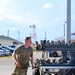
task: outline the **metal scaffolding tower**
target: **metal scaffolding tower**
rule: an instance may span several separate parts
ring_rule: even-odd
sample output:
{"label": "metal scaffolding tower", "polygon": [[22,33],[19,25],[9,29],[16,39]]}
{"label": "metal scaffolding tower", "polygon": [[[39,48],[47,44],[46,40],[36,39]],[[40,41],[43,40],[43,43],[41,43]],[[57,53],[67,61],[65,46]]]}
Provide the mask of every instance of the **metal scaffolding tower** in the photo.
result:
{"label": "metal scaffolding tower", "polygon": [[32,28],[32,33],[31,31],[30,35],[32,39],[32,41],[35,45],[36,41],[36,25],[32,24],[34,25],[31,25],[28,27]]}

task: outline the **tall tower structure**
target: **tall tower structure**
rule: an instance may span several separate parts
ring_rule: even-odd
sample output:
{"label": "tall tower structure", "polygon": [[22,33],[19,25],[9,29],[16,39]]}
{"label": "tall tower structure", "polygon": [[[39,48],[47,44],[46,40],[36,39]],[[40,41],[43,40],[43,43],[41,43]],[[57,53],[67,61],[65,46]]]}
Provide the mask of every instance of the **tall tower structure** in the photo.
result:
{"label": "tall tower structure", "polygon": [[9,38],[9,30],[7,30],[7,35]]}
{"label": "tall tower structure", "polygon": [[30,36],[31,36],[32,40],[32,41],[35,45],[36,41],[36,25],[32,24],[34,25],[31,25],[28,27],[32,28],[32,32]]}
{"label": "tall tower structure", "polygon": [[45,41],[47,39],[46,34],[47,36],[46,30],[45,32]]}

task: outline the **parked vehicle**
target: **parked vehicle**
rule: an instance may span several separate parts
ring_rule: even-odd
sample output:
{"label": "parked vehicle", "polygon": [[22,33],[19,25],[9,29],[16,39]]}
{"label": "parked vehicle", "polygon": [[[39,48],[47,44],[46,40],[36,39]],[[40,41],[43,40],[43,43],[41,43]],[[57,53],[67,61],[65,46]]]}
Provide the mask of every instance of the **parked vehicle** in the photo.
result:
{"label": "parked vehicle", "polygon": [[0,56],[5,56],[5,55],[4,51],[0,49]]}
{"label": "parked vehicle", "polygon": [[15,50],[7,46],[1,46],[2,48],[9,51],[11,55],[13,52]]}
{"label": "parked vehicle", "polygon": [[17,46],[18,45],[10,45],[7,47],[9,47],[15,50]]}
{"label": "parked vehicle", "polygon": [[11,55],[10,51],[4,48],[3,49],[1,45],[0,48],[4,53],[6,55]]}

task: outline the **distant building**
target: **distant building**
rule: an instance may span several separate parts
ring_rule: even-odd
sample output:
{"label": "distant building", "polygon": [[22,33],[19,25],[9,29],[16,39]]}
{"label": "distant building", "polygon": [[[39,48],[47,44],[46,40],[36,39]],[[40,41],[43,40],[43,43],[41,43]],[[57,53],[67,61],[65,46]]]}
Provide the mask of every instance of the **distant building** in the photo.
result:
{"label": "distant building", "polygon": [[10,37],[2,35],[0,35],[0,45],[8,46],[9,45],[18,45],[23,44],[23,43]]}
{"label": "distant building", "polygon": [[[56,38],[55,41],[65,41],[65,36],[61,36],[63,37]],[[71,36],[71,42],[75,42],[75,33],[72,33]]]}

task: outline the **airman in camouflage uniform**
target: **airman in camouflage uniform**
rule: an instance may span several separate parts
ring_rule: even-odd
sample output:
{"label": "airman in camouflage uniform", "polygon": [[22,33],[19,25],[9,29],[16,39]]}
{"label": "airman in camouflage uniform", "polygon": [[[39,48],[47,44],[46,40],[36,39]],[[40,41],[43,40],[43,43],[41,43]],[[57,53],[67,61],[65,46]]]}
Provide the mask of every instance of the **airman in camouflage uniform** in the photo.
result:
{"label": "airman in camouflage uniform", "polygon": [[31,62],[32,68],[34,68],[33,65],[33,51],[32,47],[29,46],[32,44],[31,39],[30,37],[26,37],[25,42],[25,44],[20,46],[16,49],[12,55],[15,60],[15,65],[16,65],[13,73],[11,74],[14,75],[27,75],[27,71],[29,64],[30,56],[31,58]]}

